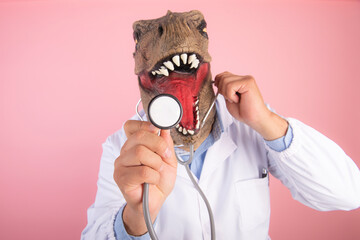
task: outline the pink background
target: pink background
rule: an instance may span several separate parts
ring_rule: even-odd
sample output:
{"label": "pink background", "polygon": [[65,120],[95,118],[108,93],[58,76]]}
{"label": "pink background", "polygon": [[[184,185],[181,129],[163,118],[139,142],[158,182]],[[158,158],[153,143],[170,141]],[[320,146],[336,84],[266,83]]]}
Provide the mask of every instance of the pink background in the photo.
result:
{"label": "pink background", "polygon": [[[0,232],[0,239],[79,239],[80,233],[86,224],[86,210],[94,201],[102,142],[134,114],[134,107],[139,97],[132,55],[134,48],[131,25],[136,20],[163,16],[168,8],[174,11],[201,10],[207,19],[213,75],[226,70],[239,74],[250,74],[255,77],[266,101],[282,115],[297,118],[317,129],[338,143],[351,158],[360,166],[359,128],[360,116],[359,106],[360,68],[360,1],[220,1],[213,3],[206,1],[137,1],[99,1],[0,1]],[[318,212],[302,205],[292,199],[288,190],[272,177],[271,186],[272,210],[270,236],[275,239],[360,239],[360,209],[352,211]]]}

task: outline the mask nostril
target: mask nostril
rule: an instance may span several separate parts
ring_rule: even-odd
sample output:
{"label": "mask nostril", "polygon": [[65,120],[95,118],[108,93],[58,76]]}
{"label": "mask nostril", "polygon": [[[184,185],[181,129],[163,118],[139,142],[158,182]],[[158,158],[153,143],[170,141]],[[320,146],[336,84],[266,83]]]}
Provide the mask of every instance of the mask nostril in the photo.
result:
{"label": "mask nostril", "polygon": [[162,35],[164,30],[163,29],[162,25],[161,24],[158,28],[159,34],[161,38]]}

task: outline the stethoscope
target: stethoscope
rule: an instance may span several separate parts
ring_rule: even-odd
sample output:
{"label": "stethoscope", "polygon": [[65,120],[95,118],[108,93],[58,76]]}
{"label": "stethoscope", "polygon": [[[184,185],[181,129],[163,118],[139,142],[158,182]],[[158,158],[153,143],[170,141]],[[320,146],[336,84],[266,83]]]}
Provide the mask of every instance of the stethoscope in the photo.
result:
{"label": "stethoscope", "polygon": [[[148,106],[148,117],[150,122],[155,126],[160,129],[170,129],[176,126],[181,120],[183,113],[183,109],[179,100],[175,96],[168,94],[161,94],[154,97],[150,102]],[[181,160],[175,152],[178,163],[184,166],[189,177],[197,190],[204,201],[208,210],[210,220],[211,232],[211,239],[214,240],[216,239],[215,234],[215,226],[213,214],[209,203],[205,195],[199,186],[191,171],[189,166],[193,160],[194,150],[194,145],[192,144],[188,147],[190,147],[190,155],[188,160],[186,161]],[[149,211],[149,184],[144,182],[143,201],[143,212],[146,225],[150,236],[152,240],[159,240],[154,230],[151,219]],[[204,125],[206,120],[215,104],[218,94],[218,92],[204,117],[201,124],[201,129]],[[143,122],[144,120],[139,113],[138,109],[141,102],[141,97],[136,106],[136,114]],[[177,145],[174,147],[181,147],[185,145]],[[160,136],[160,130],[158,134]]]}

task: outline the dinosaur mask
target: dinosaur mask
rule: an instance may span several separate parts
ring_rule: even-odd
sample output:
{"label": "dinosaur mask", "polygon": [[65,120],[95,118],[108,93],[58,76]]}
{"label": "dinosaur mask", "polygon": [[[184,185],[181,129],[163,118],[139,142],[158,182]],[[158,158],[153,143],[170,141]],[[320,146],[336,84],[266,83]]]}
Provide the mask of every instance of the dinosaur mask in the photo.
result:
{"label": "dinosaur mask", "polygon": [[204,126],[201,126],[202,121],[211,104],[215,97],[211,81],[210,62],[211,58],[208,52],[208,37],[206,29],[206,23],[201,12],[195,10],[189,12],[179,13],[175,13],[168,11],[166,15],[158,19],[136,21],[133,25],[134,34],[134,40],[136,44],[134,55],[135,63],[135,74],[138,75],[139,87],[144,109],[147,110],[150,100],[156,95],[165,93],[173,95],[178,98],[183,108],[183,116],[181,121],[176,127],[171,130],[171,135],[175,143],[184,145],[195,144],[195,149],[207,137],[211,130],[215,114],[215,109],[212,110]]}

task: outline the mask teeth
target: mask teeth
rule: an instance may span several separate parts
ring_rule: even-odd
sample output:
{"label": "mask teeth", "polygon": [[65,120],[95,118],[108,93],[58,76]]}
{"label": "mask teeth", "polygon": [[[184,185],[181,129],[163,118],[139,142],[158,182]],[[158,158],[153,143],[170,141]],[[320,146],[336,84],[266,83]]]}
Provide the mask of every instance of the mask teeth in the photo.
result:
{"label": "mask teeth", "polygon": [[198,107],[199,103],[199,100],[198,100],[194,103],[195,107],[195,129],[198,130],[200,126],[200,116],[199,105]]}
{"label": "mask teeth", "polygon": [[200,127],[200,117],[199,104],[199,100],[197,96],[195,98],[194,96],[194,101],[195,101],[193,105],[194,109],[195,117],[195,129],[188,129],[184,127],[180,124],[178,124],[177,123],[176,128],[179,133],[181,133],[186,136],[187,135],[194,135],[196,130],[198,130]]}
{"label": "mask teeth", "polygon": [[186,136],[187,135],[194,135],[195,133],[195,131],[193,130],[187,129],[178,124],[176,127],[178,131],[179,132]]}
{"label": "mask teeth", "polygon": [[151,71],[152,75],[157,76],[155,75],[164,76],[169,76],[170,72],[175,70],[176,67],[179,67],[190,66],[190,69],[195,68],[193,69],[197,69],[200,63],[199,59],[195,53],[182,53],[181,55],[177,54],[172,57],[168,60],[162,63],[164,64],[160,66],[160,67]]}

